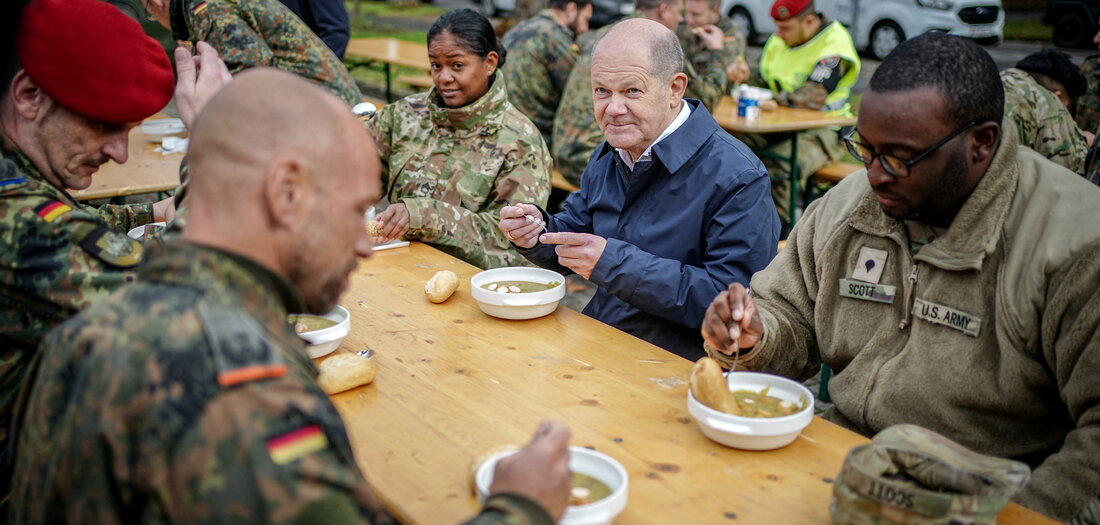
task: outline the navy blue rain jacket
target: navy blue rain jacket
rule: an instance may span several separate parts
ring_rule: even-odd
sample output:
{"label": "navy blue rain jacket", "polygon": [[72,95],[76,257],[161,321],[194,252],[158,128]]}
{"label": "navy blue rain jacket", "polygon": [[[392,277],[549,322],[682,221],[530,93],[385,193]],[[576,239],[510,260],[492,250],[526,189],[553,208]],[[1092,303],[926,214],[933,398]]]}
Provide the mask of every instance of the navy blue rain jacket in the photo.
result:
{"label": "navy blue rain jacket", "polygon": [[[600,288],[583,313],[693,361],[704,355],[700,329],[706,309],[715,296],[735,281],[748,286],[752,274],[764,268],[776,254],[780,226],[766,169],[749,148],[720,128],[711,115],[696,99],[686,99],[692,110],[688,121],[653,147],[652,161],[638,163],[632,173],[613,148],[604,141],[592,156],[582,176],[581,188],[564,202],[563,211],[551,217],[543,211],[547,231],[592,233],[609,241],[589,279]],[[553,245],[540,244],[520,252],[537,265],[566,274],[573,272],[558,264]]]}

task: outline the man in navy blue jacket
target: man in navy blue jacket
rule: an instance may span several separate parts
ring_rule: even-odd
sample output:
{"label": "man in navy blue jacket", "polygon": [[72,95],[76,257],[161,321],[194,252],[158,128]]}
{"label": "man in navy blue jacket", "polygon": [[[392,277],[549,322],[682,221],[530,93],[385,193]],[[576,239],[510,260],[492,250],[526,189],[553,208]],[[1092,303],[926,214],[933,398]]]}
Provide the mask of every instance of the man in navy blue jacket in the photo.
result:
{"label": "man in navy blue jacket", "polygon": [[581,189],[566,199],[561,212],[553,216],[529,203],[502,208],[500,227],[531,262],[564,273],[576,273],[600,286],[584,313],[691,360],[704,356],[699,328],[710,300],[733,281],[747,285],[753,273],[764,268],[775,255],[780,228],[766,169],[748,148],[721,129],[698,100],[682,99],[688,80],[682,72],[683,54],[675,35],[661,24],[644,19],[630,19],[615,26],[593,49],[592,76],[595,115],[607,140],[591,157],[581,181]]}
{"label": "man in navy blue jacket", "polygon": [[350,37],[350,22],[343,0],[279,0],[287,7],[303,20],[306,24],[333,52],[338,58],[343,59]]}

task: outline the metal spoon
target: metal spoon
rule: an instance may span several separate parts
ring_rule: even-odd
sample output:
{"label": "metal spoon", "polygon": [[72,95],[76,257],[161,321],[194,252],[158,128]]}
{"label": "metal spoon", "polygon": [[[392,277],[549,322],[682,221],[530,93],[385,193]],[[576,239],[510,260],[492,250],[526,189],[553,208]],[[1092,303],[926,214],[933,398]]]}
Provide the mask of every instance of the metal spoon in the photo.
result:
{"label": "metal spoon", "polygon": [[366,348],[356,353],[359,356],[368,359],[372,358],[375,354],[374,349]]}
{"label": "metal spoon", "polygon": [[362,102],[353,106],[352,111],[359,119],[364,121],[372,118],[377,110],[376,106],[372,103],[368,102]]}

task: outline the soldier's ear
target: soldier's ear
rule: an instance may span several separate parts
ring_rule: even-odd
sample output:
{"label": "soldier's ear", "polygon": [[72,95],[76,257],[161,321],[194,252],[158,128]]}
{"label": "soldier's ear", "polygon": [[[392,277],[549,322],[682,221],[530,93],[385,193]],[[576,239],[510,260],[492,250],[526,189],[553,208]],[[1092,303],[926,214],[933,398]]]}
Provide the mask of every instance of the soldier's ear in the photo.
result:
{"label": "soldier's ear", "polygon": [[312,178],[300,160],[291,156],[283,156],[275,159],[267,166],[263,178],[263,190],[264,202],[270,223],[277,228],[295,230],[302,228],[311,219],[310,215],[314,206],[315,190]]}
{"label": "soldier's ear", "polygon": [[12,99],[14,108],[17,114],[22,118],[29,121],[33,121],[44,112],[48,96],[27,74],[25,70],[20,70],[14,77],[11,83],[8,96]]}

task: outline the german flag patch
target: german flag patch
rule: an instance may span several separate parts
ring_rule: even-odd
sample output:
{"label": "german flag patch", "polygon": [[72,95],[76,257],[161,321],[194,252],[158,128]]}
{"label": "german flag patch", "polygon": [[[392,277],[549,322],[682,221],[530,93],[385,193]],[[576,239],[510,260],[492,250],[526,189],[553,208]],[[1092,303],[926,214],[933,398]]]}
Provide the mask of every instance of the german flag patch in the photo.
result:
{"label": "german flag patch", "polygon": [[59,217],[71,211],[71,207],[59,201],[48,201],[35,208],[35,213],[47,223],[51,223]]}
{"label": "german flag patch", "polygon": [[325,449],[328,445],[327,436],[318,424],[311,424],[267,440],[267,449],[272,460],[275,464],[284,465],[308,455]]}
{"label": "german flag patch", "polygon": [[202,11],[206,10],[208,6],[206,2],[201,2],[201,3],[195,6],[192,10],[193,15],[197,15],[201,13]]}

